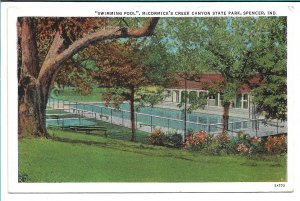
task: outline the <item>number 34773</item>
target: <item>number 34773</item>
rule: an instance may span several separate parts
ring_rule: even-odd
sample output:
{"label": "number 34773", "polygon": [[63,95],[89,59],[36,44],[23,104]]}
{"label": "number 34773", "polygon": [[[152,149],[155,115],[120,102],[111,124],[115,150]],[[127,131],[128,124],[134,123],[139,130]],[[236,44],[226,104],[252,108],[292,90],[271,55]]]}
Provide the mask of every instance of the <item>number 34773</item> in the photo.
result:
{"label": "number 34773", "polygon": [[285,184],[274,184],[274,187],[285,187]]}

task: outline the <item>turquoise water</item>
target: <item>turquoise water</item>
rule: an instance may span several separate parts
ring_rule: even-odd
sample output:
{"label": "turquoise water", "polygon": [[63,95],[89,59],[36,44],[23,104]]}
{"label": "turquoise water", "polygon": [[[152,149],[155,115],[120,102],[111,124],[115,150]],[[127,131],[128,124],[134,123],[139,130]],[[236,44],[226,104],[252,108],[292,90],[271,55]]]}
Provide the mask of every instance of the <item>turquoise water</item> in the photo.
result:
{"label": "turquoise water", "polygon": [[[139,125],[150,125],[164,127],[169,129],[182,130],[184,129],[184,112],[179,110],[158,108],[156,107],[153,108],[149,107],[143,107],[136,111],[136,121],[139,122]],[[210,132],[215,132],[221,130],[221,125],[210,125],[213,124],[217,124],[222,122],[222,117],[219,115],[214,115],[194,112],[187,115],[187,129],[191,129],[195,131],[204,130]],[[125,103],[120,105],[120,110],[112,109],[108,107],[104,107],[104,104],[91,105],[85,104],[72,104],[71,107],[84,110],[91,111],[101,114],[101,115],[110,117],[111,116],[129,120],[130,119],[129,104]],[[229,128],[233,129],[237,129],[244,128],[250,126],[246,123],[239,123],[234,123],[229,124]],[[229,122],[243,121],[245,119],[230,117]]]}
{"label": "turquoise water", "polygon": [[95,122],[82,119],[47,119],[46,122],[47,125],[63,126],[89,126],[96,125],[96,123]]}

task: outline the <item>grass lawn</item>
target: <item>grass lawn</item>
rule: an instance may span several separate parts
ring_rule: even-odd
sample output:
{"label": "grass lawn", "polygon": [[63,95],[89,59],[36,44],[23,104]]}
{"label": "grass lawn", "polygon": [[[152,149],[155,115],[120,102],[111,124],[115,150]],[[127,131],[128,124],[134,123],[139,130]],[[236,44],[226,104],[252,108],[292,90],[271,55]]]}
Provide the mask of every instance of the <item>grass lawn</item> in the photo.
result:
{"label": "grass lawn", "polygon": [[66,88],[62,90],[61,89],[58,95],[56,95],[53,93],[51,93],[51,96],[56,98],[63,99],[71,101],[88,102],[98,102],[102,100],[101,95],[103,88],[93,88],[90,94],[88,95],[81,95],[74,89],[70,88]]}
{"label": "grass lawn", "polygon": [[67,114],[69,113],[62,110],[58,109],[47,108],[46,110],[46,114],[50,114],[48,115],[53,114]]}
{"label": "grass lawn", "polygon": [[19,175],[28,175],[28,182],[241,182],[278,181],[286,181],[286,156],[265,156],[261,158],[250,159],[242,156],[231,155],[227,156],[208,156],[197,153],[192,153],[187,151],[130,142],[111,138],[106,138],[101,135],[90,135],[57,130],[49,130],[54,139],[34,138],[27,138],[19,140]]}

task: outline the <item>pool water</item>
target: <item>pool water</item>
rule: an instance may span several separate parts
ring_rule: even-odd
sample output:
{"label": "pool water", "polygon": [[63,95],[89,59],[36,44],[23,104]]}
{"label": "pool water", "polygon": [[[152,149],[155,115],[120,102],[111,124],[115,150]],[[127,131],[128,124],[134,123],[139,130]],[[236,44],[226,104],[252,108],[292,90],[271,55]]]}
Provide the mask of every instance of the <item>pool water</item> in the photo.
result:
{"label": "pool water", "polygon": [[[184,112],[180,110],[168,109],[161,108],[155,107],[143,107],[136,111],[135,115],[136,121],[140,123],[140,125],[151,125],[163,127],[178,130],[184,130]],[[221,124],[222,120],[222,116],[195,112],[187,113],[187,129],[200,130],[205,130],[209,132],[213,132],[220,131],[220,125],[214,125],[217,124]],[[130,107],[128,103],[124,103],[120,105],[120,110],[117,110],[110,107],[107,107],[103,104],[92,105],[84,104],[77,104],[76,107],[79,109],[91,111],[98,113],[102,115],[115,118],[125,119],[130,120]],[[229,122],[243,121],[244,119],[233,117],[229,117]],[[232,129],[239,129],[239,127],[244,127],[248,125],[240,124],[232,124]],[[75,107],[73,104],[72,107]]]}
{"label": "pool water", "polygon": [[62,126],[92,126],[97,124],[95,122],[83,119],[47,119],[46,121],[46,125],[51,125],[60,126],[64,127]]}

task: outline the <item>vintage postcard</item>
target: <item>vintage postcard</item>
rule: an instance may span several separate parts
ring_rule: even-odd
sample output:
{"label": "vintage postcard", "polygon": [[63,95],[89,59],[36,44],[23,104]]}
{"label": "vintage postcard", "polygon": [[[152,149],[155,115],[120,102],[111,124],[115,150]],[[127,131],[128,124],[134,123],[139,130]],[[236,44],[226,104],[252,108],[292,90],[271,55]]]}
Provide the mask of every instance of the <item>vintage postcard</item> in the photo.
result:
{"label": "vintage postcard", "polygon": [[108,3],[6,3],[1,4],[2,55],[1,72],[1,117],[2,181],[7,181],[6,192],[10,195],[54,193],[78,193],[205,192],[294,192],[294,163],[297,129],[297,98],[290,96],[298,93],[297,88],[296,42],[297,20],[299,16],[299,5],[292,3]]}

